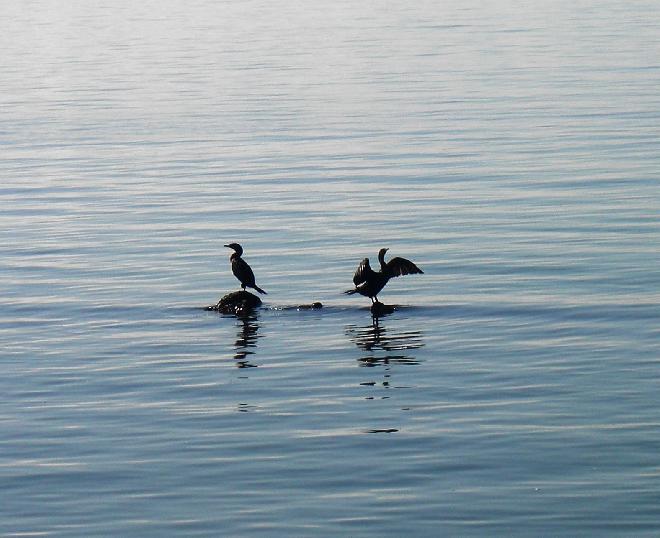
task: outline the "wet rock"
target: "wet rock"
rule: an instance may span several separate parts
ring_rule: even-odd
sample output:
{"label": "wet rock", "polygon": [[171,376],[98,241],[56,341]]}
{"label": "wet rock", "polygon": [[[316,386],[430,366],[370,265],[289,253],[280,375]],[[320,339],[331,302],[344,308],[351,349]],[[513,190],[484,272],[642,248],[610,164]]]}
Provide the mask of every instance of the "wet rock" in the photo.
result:
{"label": "wet rock", "polygon": [[303,310],[314,310],[323,308],[322,302],[312,302],[314,303],[303,304],[292,306],[288,306],[276,307],[277,310],[290,311],[294,310],[298,311]]}
{"label": "wet rock", "polygon": [[232,292],[222,297],[216,305],[209,306],[205,309],[227,314],[231,314],[239,316],[247,314],[254,309],[261,306],[262,302],[260,298],[244,290]]}
{"label": "wet rock", "polygon": [[374,302],[371,307],[371,312],[374,317],[378,317],[384,315],[393,313],[395,311],[395,307],[391,305],[386,305],[379,302]]}
{"label": "wet rock", "polygon": [[320,309],[323,307],[322,303],[320,302],[314,302],[310,304],[305,304],[297,306],[298,311],[299,310]]}

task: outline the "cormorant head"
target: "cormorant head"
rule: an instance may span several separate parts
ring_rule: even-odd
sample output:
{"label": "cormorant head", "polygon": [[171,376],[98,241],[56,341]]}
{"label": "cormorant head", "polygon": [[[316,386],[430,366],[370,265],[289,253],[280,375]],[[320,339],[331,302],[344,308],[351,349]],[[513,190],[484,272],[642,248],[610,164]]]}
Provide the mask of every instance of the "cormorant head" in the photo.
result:
{"label": "cormorant head", "polygon": [[386,252],[390,249],[386,248],[382,248],[379,250],[378,257],[379,261],[382,263],[384,263],[384,259]]}
{"label": "cormorant head", "polygon": [[238,256],[242,256],[243,250],[240,244],[236,243],[232,243],[224,245],[225,247],[230,248],[234,250]]}

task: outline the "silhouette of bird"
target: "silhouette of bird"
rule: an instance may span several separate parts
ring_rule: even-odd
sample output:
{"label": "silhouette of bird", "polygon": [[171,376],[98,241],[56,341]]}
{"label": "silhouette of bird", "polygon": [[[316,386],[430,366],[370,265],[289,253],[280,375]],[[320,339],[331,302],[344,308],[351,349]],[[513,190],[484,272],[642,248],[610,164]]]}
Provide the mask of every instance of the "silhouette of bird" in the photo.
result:
{"label": "silhouette of bird", "polygon": [[246,261],[242,259],[243,249],[239,243],[231,243],[223,246],[234,250],[230,257],[232,272],[236,278],[240,281],[243,291],[247,287],[253,288],[258,292],[262,294],[268,293],[256,285],[254,273]]}
{"label": "silhouette of bird", "polygon": [[378,303],[377,295],[386,285],[390,278],[410,274],[423,274],[423,271],[417,267],[414,263],[406,259],[399,257],[392,258],[389,262],[385,263],[384,258],[388,248],[381,248],[378,254],[378,259],[380,263],[380,271],[372,271],[368,258],[364,258],[358,267],[353,278],[355,289],[345,291],[346,294],[353,294],[358,293],[370,298],[374,304]]}

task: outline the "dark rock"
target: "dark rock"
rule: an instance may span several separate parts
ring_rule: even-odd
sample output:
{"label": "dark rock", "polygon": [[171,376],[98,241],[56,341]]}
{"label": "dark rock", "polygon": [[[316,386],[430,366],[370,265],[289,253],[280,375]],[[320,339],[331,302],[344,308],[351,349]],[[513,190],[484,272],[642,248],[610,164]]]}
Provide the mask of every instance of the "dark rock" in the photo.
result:
{"label": "dark rock", "polygon": [[222,297],[216,305],[209,306],[205,309],[227,314],[231,314],[239,316],[247,314],[254,309],[261,306],[262,302],[260,298],[244,290],[239,290],[241,291],[232,292]]}
{"label": "dark rock", "polygon": [[321,302],[312,302],[314,303],[300,305],[296,308],[299,310],[317,309],[321,309],[323,306]]}
{"label": "dark rock", "polygon": [[371,307],[371,312],[374,317],[378,317],[384,315],[393,313],[395,311],[395,307],[391,305],[386,305],[382,303],[378,302],[374,302]]}

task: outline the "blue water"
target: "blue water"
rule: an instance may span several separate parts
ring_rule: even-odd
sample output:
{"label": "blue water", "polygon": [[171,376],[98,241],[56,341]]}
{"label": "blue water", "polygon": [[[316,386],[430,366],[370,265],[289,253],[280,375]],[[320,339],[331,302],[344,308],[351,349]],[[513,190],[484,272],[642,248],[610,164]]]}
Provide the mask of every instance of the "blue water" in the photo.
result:
{"label": "blue water", "polygon": [[[575,1],[409,3],[152,1],[68,2],[36,1],[3,4],[0,158],[0,492],[0,536],[657,536],[660,532],[660,50],[660,3]],[[375,259],[381,246],[418,264],[425,273],[392,280],[378,298],[399,308],[374,324],[366,297],[343,295],[361,258]],[[244,320],[203,310],[237,287],[223,244],[238,240],[267,295],[262,309]],[[321,300],[322,310],[297,310],[295,306]]]}

